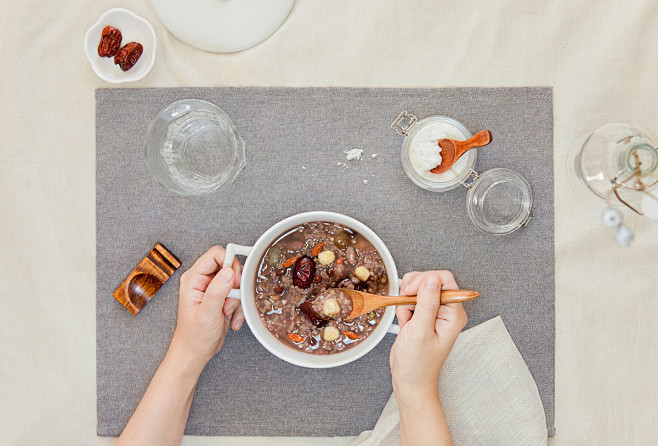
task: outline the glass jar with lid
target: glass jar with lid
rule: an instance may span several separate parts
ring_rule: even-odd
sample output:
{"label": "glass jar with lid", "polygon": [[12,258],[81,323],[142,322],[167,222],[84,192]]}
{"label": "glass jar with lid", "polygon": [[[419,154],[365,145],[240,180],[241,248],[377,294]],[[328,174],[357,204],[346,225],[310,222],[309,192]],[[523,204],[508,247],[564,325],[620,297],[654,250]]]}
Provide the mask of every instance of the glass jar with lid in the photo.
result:
{"label": "glass jar with lid", "polygon": [[[469,217],[474,225],[483,232],[498,235],[509,234],[527,225],[531,221],[533,200],[531,187],[527,180],[516,171],[505,168],[495,168],[478,175],[475,169],[477,158],[477,149],[472,149],[467,152],[444,174],[433,174],[428,171],[440,162],[424,155],[436,148],[436,153],[439,154],[438,140],[442,138],[465,140],[474,136],[461,122],[446,116],[434,115],[418,120],[415,115],[402,111],[390,126],[404,138],[401,151],[402,166],[409,179],[421,188],[434,192],[445,192],[461,185],[469,189],[466,204]],[[419,157],[419,153],[426,158]]]}

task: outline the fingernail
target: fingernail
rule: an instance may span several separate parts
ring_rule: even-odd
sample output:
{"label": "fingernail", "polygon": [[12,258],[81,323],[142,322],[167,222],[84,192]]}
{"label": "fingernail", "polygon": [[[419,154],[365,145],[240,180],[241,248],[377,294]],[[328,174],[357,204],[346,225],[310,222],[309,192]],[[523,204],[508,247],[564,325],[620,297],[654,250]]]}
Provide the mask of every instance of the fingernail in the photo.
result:
{"label": "fingernail", "polygon": [[221,270],[218,274],[219,278],[225,283],[232,283],[233,281],[233,274],[234,276],[233,270],[229,268],[226,268]]}
{"label": "fingernail", "polygon": [[425,287],[430,290],[437,290],[439,287],[439,283],[438,279],[435,274],[429,274],[426,279],[425,282]]}

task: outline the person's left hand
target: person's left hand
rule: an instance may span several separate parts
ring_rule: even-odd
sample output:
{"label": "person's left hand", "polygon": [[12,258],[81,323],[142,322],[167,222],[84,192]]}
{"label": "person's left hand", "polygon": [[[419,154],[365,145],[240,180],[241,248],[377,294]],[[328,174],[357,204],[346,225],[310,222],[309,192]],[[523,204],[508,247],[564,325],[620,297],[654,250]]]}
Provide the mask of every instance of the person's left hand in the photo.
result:
{"label": "person's left hand", "polygon": [[220,268],[224,260],[225,251],[223,247],[214,246],[199,258],[190,269],[181,275],[177,326],[171,344],[174,348],[186,355],[190,355],[192,360],[204,366],[213,356],[219,352],[224,342],[229,328],[229,324],[234,325],[234,329],[239,329],[244,319],[242,315],[234,311],[229,315],[225,315],[225,308],[228,304],[227,295],[233,286],[239,286],[241,267],[236,258],[233,262],[232,268]]}

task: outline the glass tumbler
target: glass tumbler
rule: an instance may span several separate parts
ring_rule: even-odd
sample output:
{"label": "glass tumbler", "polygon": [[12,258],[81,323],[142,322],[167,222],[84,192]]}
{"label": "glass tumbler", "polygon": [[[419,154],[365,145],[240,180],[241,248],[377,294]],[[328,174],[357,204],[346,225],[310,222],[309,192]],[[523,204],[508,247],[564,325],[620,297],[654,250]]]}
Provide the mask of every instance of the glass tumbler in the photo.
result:
{"label": "glass tumbler", "polygon": [[162,186],[174,193],[186,196],[205,194],[233,181],[246,163],[245,154],[245,143],[231,119],[222,109],[209,102],[196,99],[186,99],[173,103],[158,113],[148,127],[145,143],[145,158],[147,167],[152,177]]}

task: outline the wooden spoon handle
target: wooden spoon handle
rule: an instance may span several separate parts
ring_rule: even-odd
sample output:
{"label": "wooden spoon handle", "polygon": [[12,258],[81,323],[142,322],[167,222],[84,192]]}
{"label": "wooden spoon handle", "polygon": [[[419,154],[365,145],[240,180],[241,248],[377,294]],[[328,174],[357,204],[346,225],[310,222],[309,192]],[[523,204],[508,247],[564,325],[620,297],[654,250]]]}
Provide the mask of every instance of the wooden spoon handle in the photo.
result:
{"label": "wooden spoon handle", "polygon": [[483,130],[467,140],[461,141],[454,140],[453,143],[455,147],[455,160],[457,159],[467,151],[471,149],[488,145],[492,142],[492,133],[488,130]]}
{"label": "wooden spoon handle", "polygon": [[445,290],[441,292],[441,304],[456,303],[464,302],[476,299],[480,296],[480,292],[469,290]]}
{"label": "wooden spoon handle", "polygon": [[[468,290],[443,290],[441,293],[441,304],[456,303],[473,300],[480,296],[479,292]],[[386,306],[397,305],[415,305],[417,300],[417,296],[386,296]]]}

